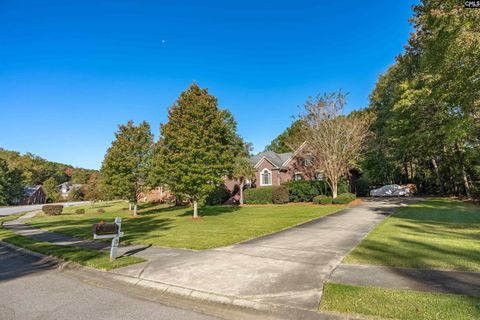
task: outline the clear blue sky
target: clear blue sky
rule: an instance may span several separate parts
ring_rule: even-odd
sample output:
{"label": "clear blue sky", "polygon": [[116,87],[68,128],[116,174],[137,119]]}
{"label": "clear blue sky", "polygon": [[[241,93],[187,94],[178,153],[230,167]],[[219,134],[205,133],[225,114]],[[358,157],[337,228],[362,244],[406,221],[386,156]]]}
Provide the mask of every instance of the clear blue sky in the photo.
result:
{"label": "clear blue sky", "polygon": [[167,121],[166,110],[193,80],[217,96],[221,107],[230,109],[236,118],[240,134],[259,151],[291,123],[291,118],[309,95],[341,89],[350,93],[348,111],[368,105],[368,96],[380,74],[392,64],[396,55],[401,53],[412,29],[408,22],[415,1],[382,0],[374,1],[258,1],[133,1],[40,1],[0,0],[0,147],[23,152],[31,152],[50,160],[88,168],[99,168],[118,124],[132,120],[136,122],[147,120],[158,138],[159,123]]}

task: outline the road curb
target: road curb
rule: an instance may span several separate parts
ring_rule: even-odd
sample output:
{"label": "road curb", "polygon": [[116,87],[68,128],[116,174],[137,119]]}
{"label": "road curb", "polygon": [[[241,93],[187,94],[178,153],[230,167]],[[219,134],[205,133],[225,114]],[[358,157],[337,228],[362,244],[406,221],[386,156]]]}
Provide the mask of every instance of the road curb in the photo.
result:
{"label": "road curb", "polygon": [[179,308],[191,310],[223,318],[235,320],[252,319],[294,319],[317,320],[361,319],[363,318],[342,315],[333,313],[321,313],[316,311],[291,307],[284,305],[258,302],[237,297],[226,296],[163,283],[123,275],[109,271],[100,270],[61,260],[54,257],[22,248],[0,240],[0,245],[23,255],[35,256],[45,262],[50,262],[59,271],[89,284],[123,293],[133,295],[148,300]]}
{"label": "road curb", "polygon": [[239,297],[227,296],[168,284],[164,283],[131,277],[115,273],[111,271],[105,271],[77,265],[71,264],[66,266],[63,271],[67,272],[92,284],[97,286],[133,294],[151,300],[176,307],[185,308],[196,311],[229,319],[294,319],[317,320],[363,319],[357,316],[349,316],[333,313],[320,312],[277,304],[269,303],[265,303],[244,299]]}

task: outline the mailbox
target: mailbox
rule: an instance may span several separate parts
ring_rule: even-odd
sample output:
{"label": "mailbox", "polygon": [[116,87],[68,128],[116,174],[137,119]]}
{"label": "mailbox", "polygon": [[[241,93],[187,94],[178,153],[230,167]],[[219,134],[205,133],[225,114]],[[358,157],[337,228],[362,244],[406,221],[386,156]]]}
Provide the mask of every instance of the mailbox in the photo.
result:
{"label": "mailbox", "polygon": [[103,221],[92,225],[93,231],[93,239],[104,239],[111,238],[112,240],[111,248],[110,253],[110,259],[113,260],[117,257],[117,247],[118,249],[120,238],[125,234],[121,230],[121,225],[122,219],[119,217],[115,218],[115,223],[106,223]]}
{"label": "mailbox", "polygon": [[114,223],[109,223],[101,222],[93,225],[93,234],[100,235],[117,235],[119,230],[118,224]]}

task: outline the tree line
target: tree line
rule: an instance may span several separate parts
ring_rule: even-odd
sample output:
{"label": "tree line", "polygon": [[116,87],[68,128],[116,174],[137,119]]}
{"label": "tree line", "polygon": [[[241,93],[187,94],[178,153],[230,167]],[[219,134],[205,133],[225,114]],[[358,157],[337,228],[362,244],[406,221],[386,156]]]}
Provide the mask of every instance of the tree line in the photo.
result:
{"label": "tree line", "polygon": [[[410,21],[416,30],[411,35],[403,53],[398,56],[395,63],[379,79],[369,98],[369,107],[354,112],[348,116],[362,115],[373,120],[369,127],[370,134],[366,136],[359,161],[349,167],[360,170],[371,186],[414,183],[420,192],[426,194],[480,196],[480,89],[480,11],[467,9],[456,0],[425,0],[413,7],[414,14]],[[266,148],[278,152],[293,151],[292,141],[297,141],[295,137],[301,135],[306,119],[299,118]]]}
{"label": "tree line", "polygon": [[134,215],[136,214],[138,197],[141,192],[152,187],[167,186],[170,192],[174,194],[178,202],[189,201],[193,203],[193,217],[198,218],[198,203],[223,183],[225,178],[232,175],[236,158],[248,156],[248,147],[237,133],[235,120],[228,110],[219,108],[217,99],[206,90],[201,88],[194,82],[168,110],[168,122],[160,125],[160,139],[155,142],[148,123],[144,121],[136,126],[131,120],[125,125],[120,125],[111,146],[107,151],[101,170],[101,185],[105,198],[120,198],[128,200],[134,204]]}
{"label": "tree line", "polygon": [[12,204],[22,196],[23,189],[28,186],[43,185],[49,197],[53,202],[59,200],[58,185],[64,182],[69,181],[73,183],[88,185],[99,172],[94,170],[79,168],[64,164],[49,161],[30,153],[20,154],[19,152],[11,151],[0,148],[0,205]]}

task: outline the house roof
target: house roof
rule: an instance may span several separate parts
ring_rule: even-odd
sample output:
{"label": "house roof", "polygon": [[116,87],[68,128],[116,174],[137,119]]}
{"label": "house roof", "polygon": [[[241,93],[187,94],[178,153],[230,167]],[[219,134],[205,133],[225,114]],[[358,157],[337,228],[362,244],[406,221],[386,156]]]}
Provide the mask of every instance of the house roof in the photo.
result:
{"label": "house roof", "polygon": [[25,187],[23,190],[23,196],[25,197],[29,197],[33,195],[41,186],[39,185],[37,186],[33,186]]}
{"label": "house roof", "polygon": [[279,168],[283,168],[286,164],[287,161],[291,158],[293,154],[292,152],[284,153],[276,153],[272,151],[266,151],[258,154],[250,158],[250,163],[254,166],[258,165],[264,158],[275,166]]}

